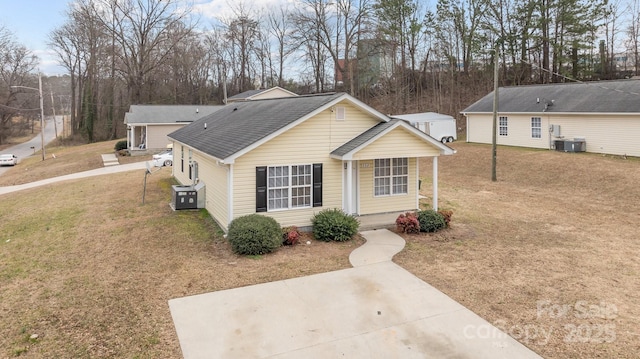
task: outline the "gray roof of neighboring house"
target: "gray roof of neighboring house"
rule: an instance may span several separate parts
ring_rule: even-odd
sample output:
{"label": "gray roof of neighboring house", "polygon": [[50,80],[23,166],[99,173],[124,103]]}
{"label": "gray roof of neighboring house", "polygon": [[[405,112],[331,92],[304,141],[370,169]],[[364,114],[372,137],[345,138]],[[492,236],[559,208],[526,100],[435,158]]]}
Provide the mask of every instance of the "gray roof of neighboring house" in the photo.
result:
{"label": "gray roof of neighboring house", "polygon": [[403,120],[397,119],[392,119],[387,122],[381,122],[359,135],[350,141],[344,144],[338,148],[331,152],[331,155],[339,156],[343,156],[348,153],[355,149],[364,144],[389,128],[394,126],[397,122]]}
{"label": "gray roof of neighboring house", "polygon": [[222,109],[169,134],[168,137],[219,159],[224,159],[244,149],[338,99],[346,94],[344,93],[293,97],[237,102],[226,106]]}
{"label": "gray roof of neighboring house", "polygon": [[131,105],[130,110],[125,115],[124,124],[162,124],[185,123],[189,123],[208,115],[224,107],[221,105],[216,106],[202,105]]}
{"label": "gray roof of neighboring house", "polygon": [[228,98],[228,100],[245,99],[246,99],[266,91],[269,89],[258,89],[256,90],[249,90],[235,95]]}
{"label": "gray roof of neighboring house", "polygon": [[[600,81],[594,82],[517,86],[499,88],[498,95],[499,99],[498,112],[503,113],[539,113],[543,112],[556,113],[640,113],[640,80],[632,79],[628,80]],[[493,91],[486,96],[463,110],[462,113],[482,113],[493,112]]]}

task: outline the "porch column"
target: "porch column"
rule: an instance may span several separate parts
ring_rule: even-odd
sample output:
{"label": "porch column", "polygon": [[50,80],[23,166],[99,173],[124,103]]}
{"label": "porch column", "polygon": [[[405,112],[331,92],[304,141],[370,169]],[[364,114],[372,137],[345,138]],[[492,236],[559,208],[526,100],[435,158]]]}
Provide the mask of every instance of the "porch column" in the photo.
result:
{"label": "porch column", "polygon": [[438,156],[434,156],[433,159],[433,208],[436,212],[438,209]]}
{"label": "porch column", "polygon": [[347,166],[346,171],[347,171],[346,176],[346,181],[345,192],[346,196],[345,207],[345,211],[347,214],[351,214],[354,212],[353,209],[352,197],[353,190],[352,186],[353,176],[352,174],[353,168],[352,169],[353,164],[352,160],[347,160],[346,163]]}

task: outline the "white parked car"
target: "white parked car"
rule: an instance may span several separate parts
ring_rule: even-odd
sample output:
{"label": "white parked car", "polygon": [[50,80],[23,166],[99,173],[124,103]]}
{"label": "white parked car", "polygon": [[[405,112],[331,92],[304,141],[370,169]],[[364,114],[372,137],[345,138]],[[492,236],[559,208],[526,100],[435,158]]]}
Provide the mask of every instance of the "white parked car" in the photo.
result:
{"label": "white parked car", "polygon": [[11,166],[15,166],[18,162],[17,156],[12,154],[0,154],[0,166],[4,166],[7,165]]}
{"label": "white parked car", "polygon": [[153,165],[156,167],[171,166],[172,166],[173,157],[172,150],[168,150],[152,156]]}

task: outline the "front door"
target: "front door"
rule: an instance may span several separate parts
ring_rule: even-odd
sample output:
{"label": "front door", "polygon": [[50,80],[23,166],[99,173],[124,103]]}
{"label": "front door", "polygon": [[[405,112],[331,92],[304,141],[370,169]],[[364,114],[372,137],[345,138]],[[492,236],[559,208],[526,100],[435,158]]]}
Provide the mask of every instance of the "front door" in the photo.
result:
{"label": "front door", "polygon": [[[352,161],[352,170],[351,183],[349,187],[348,180],[349,178],[347,174],[348,165],[345,161],[343,164],[343,207],[344,211],[348,214],[358,214],[358,161]],[[349,196],[351,200],[349,204]],[[348,208],[350,204],[351,208]]]}

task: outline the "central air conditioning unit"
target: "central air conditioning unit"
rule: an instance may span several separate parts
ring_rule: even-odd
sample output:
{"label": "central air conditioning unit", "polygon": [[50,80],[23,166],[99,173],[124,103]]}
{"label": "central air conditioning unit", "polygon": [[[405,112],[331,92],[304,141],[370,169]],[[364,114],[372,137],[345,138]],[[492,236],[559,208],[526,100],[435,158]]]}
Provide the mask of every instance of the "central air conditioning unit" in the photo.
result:
{"label": "central air conditioning unit", "polygon": [[572,140],[565,139],[561,140],[555,140],[554,145],[556,151],[565,152],[586,152],[586,140],[583,138],[575,138]]}
{"label": "central air conditioning unit", "polygon": [[205,186],[203,182],[196,183],[198,184],[188,186],[178,185],[172,185],[172,195],[170,207],[174,210],[194,209],[205,208]]}

